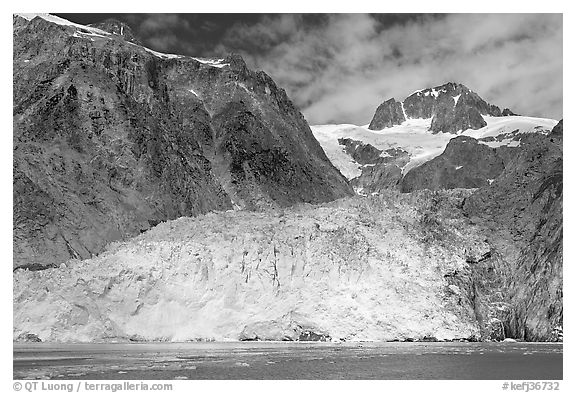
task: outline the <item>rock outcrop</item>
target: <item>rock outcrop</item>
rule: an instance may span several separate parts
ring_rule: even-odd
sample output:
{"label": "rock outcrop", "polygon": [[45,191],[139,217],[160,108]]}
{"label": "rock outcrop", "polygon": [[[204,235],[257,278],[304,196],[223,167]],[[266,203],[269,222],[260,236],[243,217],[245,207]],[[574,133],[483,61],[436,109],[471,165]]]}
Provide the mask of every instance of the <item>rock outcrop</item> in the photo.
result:
{"label": "rock outcrop", "polygon": [[419,118],[424,119],[433,118],[429,129],[433,133],[444,132],[453,134],[463,130],[472,129],[478,129],[487,125],[481,115],[497,116],[510,116],[514,115],[507,107],[503,113],[497,106],[489,104],[478,95],[462,84],[451,82],[443,85],[418,91],[409,96],[402,102],[396,102],[393,98],[386,101],[378,107],[368,129],[379,130],[396,124],[400,124],[407,118]]}
{"label": "rock outcrop", "polygon": [[157,53],[139,45],[126,26],[113,21],[104,22],[97,27],[81,26],[52,16],[29,18],[14,16],[13,77],[14,266],[30,263],[58,264],[71,258],[88,258],[99,253],[109,242],[136,235],[165,220],[233,208],[257,209],[269,206],[286,206],[302,202],[324,202],[352,194],[346,179],[334,168],[313,136],[305,120],[286,95],[265,73],[250,71],[239,56],[231,55],[224,59],[202,59]]}
{"label": "rock outcrop", "polygon": [[508,108],[505,108],[502,112],[502,116],[519,116],[513,112]]}
{"label": "rock outcrop", "polygon": [[382,103],[379,107],[378,107],[374,116],[371,122],[370,121],[369,129],[378,130],[395,125],[402,124],[406,119],[404,115],[401,102],[397,102],[394,98],[392,98]]}
{"label": "rock outcrop", "polygon": [[340,145],[344,146],[345,151],[357,162],[362,165],[367,165],[376,164],[384,161],[384,157],[382,157],[382,151],[369,144],[349,138],[339,138],[338,141]]}

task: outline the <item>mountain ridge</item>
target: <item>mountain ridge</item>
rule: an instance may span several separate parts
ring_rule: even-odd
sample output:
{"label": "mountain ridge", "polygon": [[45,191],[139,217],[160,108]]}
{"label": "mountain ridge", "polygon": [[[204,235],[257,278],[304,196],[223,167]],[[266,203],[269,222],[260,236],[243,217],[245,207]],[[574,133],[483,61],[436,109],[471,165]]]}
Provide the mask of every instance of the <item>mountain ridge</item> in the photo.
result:
{"label": "mountain ridge", "polygon": [[378,107],[368,127],[372,130],[379,130],[401,124],[406,120],[418,118],[423,119],[432,118],[429,130],[434,133],[442,132],[455,133],[469,129],[479,129],[487,125],[481,115],[498,117],[515,115],[510,109],[506,108],[504,110],[483,100],[479,95],[462,84],[454,82],[449,82],[441,85],[416,91],[400,102],[392,98],[385,101]]}
{"label": "mountain ridge", "polygon": [[14,78],[13,112],[14,118],[14,264],[39,263],[58,263],[71,257],[88,258],[99,253],[108,242],[135,235],[167,219],[235,208],[258,209],[271,206],[286,206],[303,202],[324,202],[353,194],[350,186],[328,159],[311,132],[304,118],[281,88],[265,72],[249,70],[240,56],[232,54],[223,59],[209,59],[160,53],[125,40],[125,36],[107,32],[96,27],[83,26],[49,15],[23,17],[14,15]]}

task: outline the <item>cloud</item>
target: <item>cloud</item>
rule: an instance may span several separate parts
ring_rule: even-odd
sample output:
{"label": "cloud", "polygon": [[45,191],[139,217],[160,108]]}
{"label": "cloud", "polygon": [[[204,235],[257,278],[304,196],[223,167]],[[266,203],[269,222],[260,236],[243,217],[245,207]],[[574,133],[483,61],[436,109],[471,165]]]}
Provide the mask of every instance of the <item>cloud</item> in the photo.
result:
{"label": "cloud", "polygon": [[391,97],[403,99],[415,90],[452,81],[463,83],[490,102],[525,115],[562,118],[562,14],[452,14],[440,17],[432,16],[404,17],[397,21],[372,15],[346,14],[311,16],[284,14],[264,17],[257,23],[251,24],[238,23],[232,26],[214,52],[239,51],[251,66],[262,69],[271,75],[280,86],[284,87],[311,124],[348,122],[358,124],[368,124],[375,109],[384,100]]}
{"label": "cloud", "polygon": [[139,24],[139,31],[144,34],[151,34],[159,32],[169,31],[176,28],[181,28],[188,29],[190,26],[188,21],[184,18],[177,14],[148,14],[143,21]]}
{"label": "cloud", "polygon": [[176,14],[134,14],[129,17],[129,21],[132,25],[137,26],[137,35],[145,44],[158,51],[173,52],[181,53],[185,49],[186,40],[182,40],[181,36],[193,36],[193,32],[189,20],[182,15]]}

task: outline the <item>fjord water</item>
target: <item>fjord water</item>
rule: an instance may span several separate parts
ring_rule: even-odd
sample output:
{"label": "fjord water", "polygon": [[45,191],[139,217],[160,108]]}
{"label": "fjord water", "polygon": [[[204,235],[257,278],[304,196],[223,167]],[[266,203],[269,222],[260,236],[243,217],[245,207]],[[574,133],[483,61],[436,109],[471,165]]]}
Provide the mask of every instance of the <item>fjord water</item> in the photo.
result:
{"label": "fjord water", "polygon": [[193,379],[506,379],[531,380],[562,379],[563,347],[560,343],[341,343],[220,342],[214,343],[46,344],[14,344],[14,379],[120,379],[124,380]]}

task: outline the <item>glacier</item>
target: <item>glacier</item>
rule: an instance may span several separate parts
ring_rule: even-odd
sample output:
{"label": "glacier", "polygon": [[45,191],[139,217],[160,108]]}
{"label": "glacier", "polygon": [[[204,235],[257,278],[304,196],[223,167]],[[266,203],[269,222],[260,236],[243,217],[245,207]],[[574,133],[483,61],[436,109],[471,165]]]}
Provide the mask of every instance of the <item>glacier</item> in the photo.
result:
{"label": "glacier", "polygon": [[[193,218],[181,218],[163,223],[130,240],[110,244],[105,252],[91,259],[63,261],[60,267],[37,271],[15,270],[13,295],[14,339],[32,334],[47,342],[250,340],[300,340],[311,335],[334,341],[382,341],[432,338],[446,340],[473,337],[479,334],[478,324],[465,293],[446,281],[445,276],[463,269],[469,256],[485,253],[488,245],[474,226],[464,225],[457,208],[468,190],[451,190],[440,194],[424,191],[405,195],[391,190],[380,195],[344,199],[321,205],[306,205],[256,212],[238,211],[214,212]],[[442,207],[430,221],[428,206],[440,196]]]}

